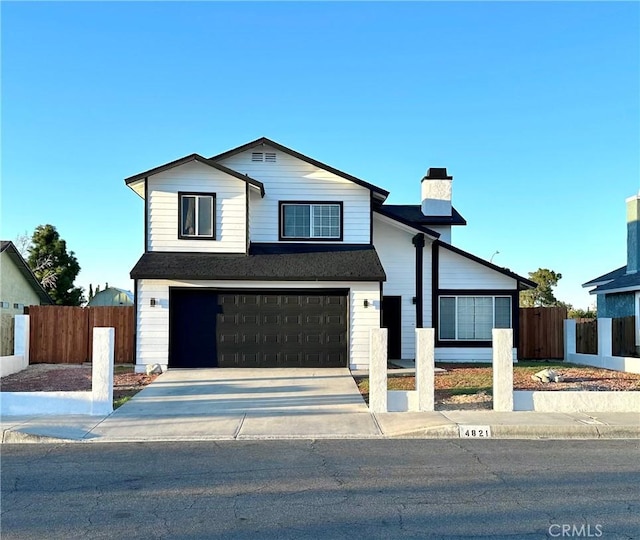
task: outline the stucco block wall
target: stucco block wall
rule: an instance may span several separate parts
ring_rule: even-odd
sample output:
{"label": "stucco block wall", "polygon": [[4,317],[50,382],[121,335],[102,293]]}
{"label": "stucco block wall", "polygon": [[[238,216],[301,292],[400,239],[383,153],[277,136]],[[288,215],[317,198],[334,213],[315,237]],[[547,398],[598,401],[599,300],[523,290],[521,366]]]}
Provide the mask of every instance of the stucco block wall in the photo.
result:
{"label": "stucco block wall", "polygon": [[40,305],[40,300],[37,294],[33,290],[31,286],[7,254],[3,252],[0,255],[0,301],[9,303],[9,308],[0,308],[0,356],[13,355],[13,317],[24,313],[24,308],[15,308],[13,304],[21,304],[25,306],[34,305]]}
{"label": "stucco block wall", "polygon": [[605,295],[600,293],[597,297],[597,306],[598,318],[613,318],[633,316],[635,315],[635,308],[634,304],[635,300],[635,293],[616,293]]}

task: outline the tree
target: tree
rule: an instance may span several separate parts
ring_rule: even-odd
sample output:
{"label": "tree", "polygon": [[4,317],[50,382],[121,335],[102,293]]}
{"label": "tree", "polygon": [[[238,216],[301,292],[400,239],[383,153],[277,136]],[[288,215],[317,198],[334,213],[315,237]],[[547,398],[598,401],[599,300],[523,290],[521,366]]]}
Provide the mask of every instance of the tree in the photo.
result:
{"label": "tree", "polygon": [[18,234],[13,242],[17,250],[22,256],[25,260],[28,256],[28,251],[31,244],[31,237],[26,230],[23,234]]}
{"label": "tree", "polygon": [[534,272],[529,272],[529,278],[537,284],[536,288],[520,292],[520,307],[538,307],[567,306],[564,303],[557,300],[553,292],[553,288],[557,285],[562,276],[561,274],[545,268],[540,268]]}
{"label": "tree", "polygon": [[580,319],[584,318],[595,319],[597,318],[597,311],[592,311],[589,309],[586,310],[577,308],[579,309],[573,309],[569,310],[568,317],[574,319]]}
{"label": "tree", "polygon": [[36,227],[31,240],[31,245],[28,249],[28,255],[27,262],[37,278],[56,304],[61,305],[79,306],[84,300],[82,287],[74,287],[74,281],[80,271],[80,267],[73,251],[67,252],[66,242],[62,239],[54,226],[48,224]]}
{"label": "tree", "polygon": [[94,294],[92,284],[89,284],[89,288],[88,301],[90,301],[94,296]]}

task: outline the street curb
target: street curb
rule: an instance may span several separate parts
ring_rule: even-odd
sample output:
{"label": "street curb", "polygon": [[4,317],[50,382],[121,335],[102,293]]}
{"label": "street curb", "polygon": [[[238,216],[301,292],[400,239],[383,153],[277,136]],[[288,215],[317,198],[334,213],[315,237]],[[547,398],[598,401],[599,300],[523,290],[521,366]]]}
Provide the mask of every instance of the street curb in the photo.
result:
{"label": "street curb", "polygon": [[11,429],[7,429],[2,431],[2,444],[36,444],[40,443],[47,444],[57,444],[80,443],[86,441],[79,439],[66,439],[41,435]]}

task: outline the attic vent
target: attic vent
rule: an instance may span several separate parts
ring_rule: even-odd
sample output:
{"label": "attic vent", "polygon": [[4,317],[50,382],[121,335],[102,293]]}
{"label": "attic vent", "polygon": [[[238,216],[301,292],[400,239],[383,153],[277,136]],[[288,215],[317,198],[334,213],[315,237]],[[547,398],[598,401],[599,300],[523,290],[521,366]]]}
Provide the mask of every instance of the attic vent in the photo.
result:
{"label": "attic vent", "polygon": [[253,152],[251,156],[251,161],[254,162],[262,162],[263,160],[263,153],[261,152]]}
{"label": "attic vent", "polygon": [[268,162],[276,162],[276,153],[274,152],[266,152],[265,155],[265,161]]}

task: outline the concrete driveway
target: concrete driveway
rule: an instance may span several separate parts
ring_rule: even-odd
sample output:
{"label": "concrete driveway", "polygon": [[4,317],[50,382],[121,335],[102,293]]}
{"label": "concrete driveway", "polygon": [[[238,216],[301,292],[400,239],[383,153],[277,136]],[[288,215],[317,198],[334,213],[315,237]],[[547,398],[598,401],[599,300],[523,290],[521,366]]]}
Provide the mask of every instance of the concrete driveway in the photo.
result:
{"label": "concrete driveway", "polygon": [[370,413],[348,369],[266,369],[176,369],[167,371],[91,431],[89,438],[116,440],[182,440],[210,438],[283,438],[372,437],[381,435],[379,427]]}

